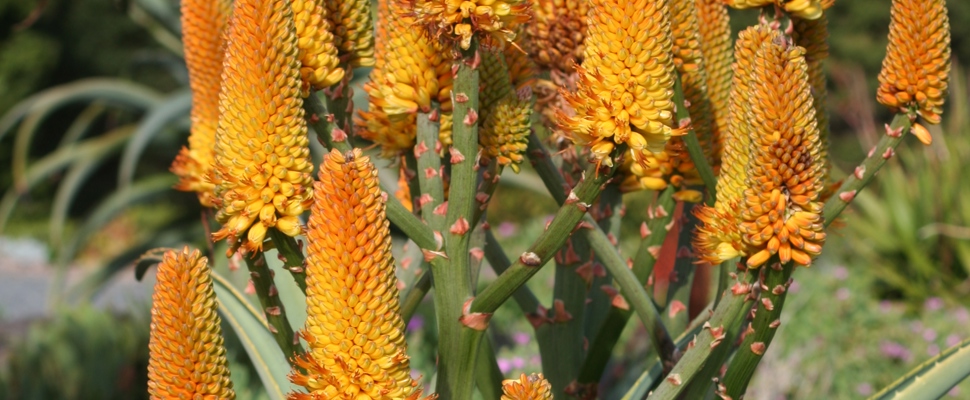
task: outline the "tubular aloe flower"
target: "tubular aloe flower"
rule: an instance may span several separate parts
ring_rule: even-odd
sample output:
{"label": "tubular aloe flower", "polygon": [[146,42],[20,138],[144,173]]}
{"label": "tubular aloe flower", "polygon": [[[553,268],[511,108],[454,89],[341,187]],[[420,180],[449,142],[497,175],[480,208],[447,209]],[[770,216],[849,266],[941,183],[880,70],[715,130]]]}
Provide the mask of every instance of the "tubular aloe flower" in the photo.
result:
{"label": "tubular aloe flower", "polygon": [[721,153],[724,146],[723,141],[728,122],[728,112],[732,73],[731,66],[733,60],[731,31],[727,9],[720,0],[696,0],[695,5],[699,22],[699,27],[701,50],[704,61],[704,68],[707,75],[706,83],[709,97],[714,116],[714,123],[710,142],[712,158],[712,165],[716,168],[720,165]]}
{"label": "tubular aloe flower", "polygon": [[822,177],[824,164],[820,158],[820,139],[815,117],[803,48],[781,44],[774,40],[769,44],[763,45],[757,54],[755,67],[752,73],[750,117],[751,137],[749,170],[741,210],[741,227],[748,267],[757,269],[775,254],[782,263],[794,262],[803,266],[809,266],[813,257],[819,254],[825,238],[820,197],[823,186]]}
{"label": "tubular aloe flower", "polygon": [[701,192],[689,187],[703,184],[694,164],[689,156],[685,143],[680,138],[672,138],[667,144],[663,152],[655,153],[642,157],[642,162],[635,162],[633,154],[625,158],[621,170],[623,174],[623,180],[621,184],[621,190],[627,192],[647,189],[658,191],[671,186],[678,189],[674,194],[675,200],[697,203],[701,201],[704,196]]}
{"label": "tubular aloe flower", "polygon": [[[224,226],[212,236],[217,240],[228,237],[232,243],[241,238],[246,249],[252,251],[260,250],[268,228],[275,228],[288,235],[295,236],[302,231],[298,218],[312,202],[311,183],[312,166],[309,156],[307,130],[300,94],[301,82],[292,14],[288,1],[236,0],[231,22],[220,103],[222,114],[218,128],[215,172],[220,183],[215,192],[221,201],[221,208],[216,217]],[[237,246],[234,242],[229,248],[232,253]]]}
{"label": "tubular aloe flower", "polygon": [[590,147],[594,157],[600,162],[611,163],[609,156],[615,144],[626,143],[638,158],[646,152],[660,152],[673,132],[673,64],[671,56],[670,26],[666,16],[666,2],[658,0],[593,0],[591,6],[584,62],[577,70],[579,74],[578,91],[574,93],[564,93],[564,97],[574,111],[575,115],[563,111],[556,113],[562,128],[571,135],[576,143]]}
{"label": "tubular aloe flower", "polygon": [[805,19],[815,19],[820,18],[823,8],[820,0],[725,0],[725,3],[731,7],[738,9],[756,8],[774,4],[795,16]]}
{"label": "tubular aloe flower", "polygon": [[189,84],[192,92],[191,131],[188,141],[188,147],[183,147],[170,168],[179,178],[179,183],[174,187],[179,190],[197,192],[200,203],[205,207],[211,207],[215,204],[214,190],[215,186],[212,181],[212,169],[214,158],[215,138],[219,117],[218,101],[225,43],[223,33],[231,8],[231,2],[227,0],[210,1],[194,0],[182,0],[181,7],[185,59],[189,75]]}
{"label": "tubular aloe flower", "polygon": [[346,57],[351,67],[373,66],[375,62],[374,36],[373,32],[374,26],[371,17],[370,0],[340,0],[338,1],[327,1],[326,5],[328,9],[327,17],[330,22],[335,39],[336,46],[339,50],[341,57]]}
{"label": "tubular aloe flower", "polygon": [[728,128],[724,133],[724,144],[721,171],[716,188],[717,198],[714,207],[703,206],[695,208],[695,214],[701,222],[694,236],[693,245],[698,254],[698,258],[712,264],[716,264],[744,254],[740,225],[740,208],[744,203],[743,193],[746,187],[752,130],[749,115],[752,92],[751,88],[756,54],[760,48],[773,40],[781,40],[780,35],[763,24],[745,29],[740,33],[734,48],[733,76],[731,85]]}
{"label": "tubular aloe flower", "polygon": [[323,5],[323,0],[293,0],[291,4],[300,60],[302,64],[300,71],[306,86],[303,91],[303,97],[309,96],[309,86],[318,89],[322,89],[333,85],[341,81],[345,74],[344,69],[339,67],[338,53],[334,43],[334,36],[330,33],[331,25],[327,18],[327,10]]}
{"label": "tubular aloe flower", "polygon": [[897,112],[913,109],[928,123],[937,124],[941,119],[942,107],[946,96],[950,66],[950,29],[944,0],[894,0],[892,4],[887,54],[883,61],[882,69],[878,77],[880,84],[876,95],[879,102]]}
{"label": "tubular aloe flower", "polygon": [[583,43],[587,32],[587,16],[589,9],[589,2],[585,0],[533,0],[534,22],[526,27],[530,41],[529,52],[535,62],[540,68],[567,73],[572,71],[574,65],[582,62],[585,47]]}
{"label": "tubular aloe flower", "polygon": [[480,143],[487,155],[496,159],[499,165],[511,167],[514,172],[519,172],[519,164],[524,160],[524,156],[528,143],[528,138],[531,132],[531,116],[534,105],[531,87],[527,86],[520,90],[508,93],[494,105],[492,110],[482,126],[482,132],[480,136]]}
{"label": "tubular aloe flower", "polygon": [[364,86],[369,96],[369,111],[360,113],[359,127],[361,136],[381,146],[383,157],[394,157],[414,146],[416,134],[416,112],[431,112],[432,102],[438,102],[441,110],[439,137],[443,144],[450,144],[450,123],[452,75],[451,60],[439,45],[431,41],[419,30],[414,30],[415,19],[405,15],[401,5],[391,1],[380,1],[378,5],[378,15],[382,23],[378,28],[375,67],[371,73],[371,81]]}
{"label": "tubular aloe flower", "polygon": [[314,192],[315,200],[308,225],[307,294],[307,321],[302,335],[309,345],[308,353],[296,360],[298,367],[290,376],[292,382],[305,388],[309,393],[291,393],[289,399],[417,399],[421,393],[411,378],[404,333],[405,325],[399,313],[398,292],[391,250],[391,240],[382,192],[379,186],[377,170],[358,148],[344,155],[335,150],[325,157]]}
{"label": "tubular aloe flower", "polygon": [[530,3],[525,0],[403,0],[409,2],[417,23],[427,26],[433,37],[458,43],[462,49],[469,49],[473,35],[477,36],[485,47],[503,47],[514,40],[516,25],[528,22],[530,18]]}
{"label": "tubular aloe flower", "polygon": [[212,287],[207,259],[197,250],[190,252],[187,247],[180,252],[172,250],[165,253],[158,268],[152,301],[148,375],[149,379],[148,390],[152,399],[194,398],[205,399],[234,399],[235,395],[225,354],[216,297]]}
{"label": "tubular aloe flower", "polygon": [[518,379],[507,379],[502,382],[502,386],[503,394],[500,400],[552,400],[551,386],[541,373],[526,375],[522,373]]}

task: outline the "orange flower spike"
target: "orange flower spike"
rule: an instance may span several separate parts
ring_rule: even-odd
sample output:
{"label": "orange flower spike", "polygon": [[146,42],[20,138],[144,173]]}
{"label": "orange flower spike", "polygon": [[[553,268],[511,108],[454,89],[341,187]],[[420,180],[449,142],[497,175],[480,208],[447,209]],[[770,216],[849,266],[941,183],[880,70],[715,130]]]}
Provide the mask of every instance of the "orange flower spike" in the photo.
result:
{"label": "orange flower spike", "polygon": [[904,112],[912,108],[929,124],[938,124],[941,119],[942,107],[946,97],[950,64],[950,32],[945,0],[893,0],[892,5],[888,47],[878,79],[880,84],[877,91],[877,101],[896,112]]}
{"label": "orange flower spike", "polygon": [[[709,160],[713,157],[713,132],[714,117],[708,92],[707,81],[706,62],[703,58],[698,16],[694,0],[668,0],[668,5],[670,9],[674,65],[681,77],[685,98],[688,103],[688,108],[692,126]],[[689,155],[684,151],[681,155],[689,159]]]}
{"label": "orange flower spike", "polygon": [[395,0],[409,3],[418,23],[426,26],[433,37],[457,43],[462,49],[469,49],[473,35],[478,37],[484,47],[495,47],[502,48],[515,39],[517,25],[530,21],[530,2],[526,0]]}
{"label": "orange flower spike", "polygon": [[794,262],[799,265],[809,266],[813,258],[820,254],[825,238],[820,195],[824,187],[822,179],[824,163],[820,159],[820,139],[815,117],[803,48],[773,40],[759,50],[752,76],[750,114],[751,138],[750,151],[752,155],[741,214],[741,230],[749,268],[758,268],[776,254],[781,263]]}
{"label": "orange flower spike", "polygon": [[587,16],[589,9],[589,2],[585,0],[533,0],[534,21],[526,27],[530,41],[529,52],[536,64],[543,69],[569,73],[573,71],[573,65],[583,62],[584,47],[584,41],[587,31]]}
{"label": "orange flower spike", "polygon": [[751,135],[750,119],[748,115],[751,96],[751,89],[756,52],[765,44],[775,40],[781,40],[779,33],[763,25],[749,27],[740,33],[734,47],[734,58],[727,128],[723,133],[723,144],[722,162],[717,187],[717,198],[714,207],[702,206],[695,208],[695,214],[701,222],[694,236],[693,244],[699,258],[712,264],[716,264],[744,254],[744,250],[740,230],[740,209],[743,204],[743,193],[746,187],[746,178],[748,170]]}
{"label": "orange flower spike", "polygon": [[326,0],[327,16],[334,35],[335,43],[341,57],[346,59],[351,67],[357,67],[374,66],[376,61],[375,56],[375,49],[374,24],[371,17],[371,0]]}
{"label": "orange flower spike", "polygon": [[222,113],[217,132],[216,161],[215,174],[220,183],[215,192],[221,201],[221,207],[215,218],[224,226],[212,236],[217,240],[230,238],[230,254],[241,244],[249,251],[261,250],[267,230],[274,227],[288,236],[296,236],[302,232],[298,217],[312,204],[311,181],[312,165],[309,156],[309,142],[300,93],[301,82],[292,14],[289,1],[236,0],[230,27],[220,104]]}
{"label": "orange flower spike", "polygon": [[720,165],[721,153],[724,146],[724,136],[727,129],[729,100],[731,88],[731,65],[733,61],[732,44],[733,40],[729,20],[728,9],[718,0],[695,0],[695,5],[699,22],[699,27],[701,50],[704,61],[704,69],[707,75],[706,85],[714,117],[714,122],[710,143],[710,149],[712,157],[712,164],[715,168]]}
{"label": "orange flower spike", "polygon": [[[805,58],[808,71],[809,82],[812,89],[813,101],[820,137],[820,159],[823,163],[823,182],[829,182],[830,161],[828,156],[829,140],[829,117],[826,108],[827,95],[826,78],[823,65],[829,54],[827,19],[824,14],[820,18],[813,20],[793,19],[793,37],[795,44],[806,49]],[[825,10],[833,4],[833,0],[823,1],[822,5]],[[824,196],[831,195],[830,191],[826,190]]]}
{"label": "orange flower spike", "polygon": [[502,387],[503,393],[500,400],[552,400],[553,397],[550,383],[544,378],[543,374],[521,374],[518,379],[507,379],[502,382]]}
{"label": "orange flower spike", "polygon": [[172,250],[165,253],[157,271],[156,282],[152,299],[148,376],[148,388],[151,399],[195,398],[214,399],[234,399],[235,395],[225,354],[218,313],[218,305],[210,278],[210,269],[205,258],[196,249],[190,253],[188,247],[179,252]]}
{"label": "orange flower spike", "polygon": [[197,192],[200,203],[205,207],[213,207],[215,203],[214,191],[215,187],[212,181],[216,129],[219,118],[218,101],[225,43],[223,34],[231,8],[231,2],[227,0],[210,1],[196,0],[182,0],[181,7],[185,59],[189,75],[189,84],[192,92],[191,131],[188,141],[188,147],[183,147],[170,168],[179,178],[179,183],[174,187],[178,190]]}
{"label": "orange flower spike", "polygon": [[577,93],[563,93],[564,98],[576,114],[560,110],[557,115],[561,128],[569,133],[574,142],[589,147],[597,161],[611,164],[609,157],[615,144],[626,143],[638,156],[648,152],[660,152],[673,132],[673,96],[674,68],[671,53],[671,41],[666,2],[661,0],[592,0],[584,62],[578,69],[579,78]]}
{"label": "orange flower spike", "polygon": [[389,223],[385,214],[385,202],[379,185],[377,169],[358,148],[344,154],[334,150],[325,157],[314,191],[315,199],[308,224],[307,293],[307,320],[302,335],[308,344],[308,352],[297,360],[300,369],[295,368],[290,377],[294,383],[304,387],[308,393],[290,393],[289,399],[416,399],[421,393],[411,378],[405,338],[405,324],[399,313],[398,291],[392,255]]}
{"label": "orange flower spike", "polygon": [[724,0],[725,4],[733,8],[740,9],[756,8],[774,4],[782,8],[787,12],[799,18],[806,19],[816,19],[820,17],[822,13],[824,0],[730,0]]}
{"label": "orange flower spike", "polygon": [[331,24],[327,18],[327,10],[323,5],[323,0],[292,0],[291,4],[300,60],[302,64],[300,71],[306,86],[302,93],[304,97],[309,96],[309,86],[319,90],[333,85],[341,81],[346,73],[339,65],[338,53],[334,41],[334,37],[331,33]]}

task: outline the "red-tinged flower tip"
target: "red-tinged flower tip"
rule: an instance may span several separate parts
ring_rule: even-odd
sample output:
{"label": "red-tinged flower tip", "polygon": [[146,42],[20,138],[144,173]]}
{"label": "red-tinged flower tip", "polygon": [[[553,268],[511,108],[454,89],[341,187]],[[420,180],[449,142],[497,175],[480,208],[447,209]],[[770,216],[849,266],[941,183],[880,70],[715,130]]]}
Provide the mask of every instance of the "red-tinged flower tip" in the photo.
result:
{"label": "red-tinged flower tip", "polygon": [[714,207],[702,206],[695,208],[694,212],[700,222],[692,240],[698,258],[712,264],[717,264],[740,255],[744,255],[744,246],[742,240],[740,226],[744,191],[747,187],[752,129],[749,115],[752,96],[753,73],[756,63],[756,54],[762,47],[773,40],[781,40],[780,34],[765,25],[757,25],[741,31],[734,47],[734,57],[727,127],[723,134],[722,161],[717,187],[717,197]]}
{"label": "red-tinged flower tip", "polygon": [[803,266],[809,266],[813,258],[820,254],[825,237],[820,196],[824,186],[822,179],[823,162],[820,158],[820,140],[803,49],[780,40],[773,40],[758,50],[755,67],[752,72],[750,117],[751,137],[751,156],[741,212],[741,229],[748,267],[757,268],[776,255],[781,263],[793,262]]}
{"label": "red-tinged flower tip", "polygon": [[334,36],[335,44],[339,51],[341,57],[347,61],[350,66],[355,67],[371,66],[375,65],[375,48],[374,26],[371,15],[371,0],[339,0],[337,1],[326,1],[327,14]]}
{"label": "red-tinged flower tip", "polygon": [[221,206],[215,218],[224,226],[212,236],[217,240],[229,237],[231,254],[240,244],[250,251],[260,251],[268,229],[275,228],[286,235],[297,236],[302,230],[298,217],[312,204],[311,175],[313,167],[309,157],[309,144],[302,100],[297,44],[290,1],[236,0],[230,24],[220,103],[221,116],[217,132],[215,176],[220,184],[215,190]]}
{"label": "red-tinged flower tip", "polygon": [[720,165],[725,133],[727,131],[732,75],[731,67],[733,60],[732,42],[733,41],[727,7],[719,0],[695,0],[695,6],[699,22],[699,27],[701,51],[704,62],[704,68],[707,75],[707,91],[714,117],[710,145],[712,166],[717,170]]}
{"label": "red-tinged flower tip", "polygon": [[338,52],[335,43],[335,39],[331,31],[332,26],[328,18],[328,9],[324,7],[323,0],[292,0],[291,4],[300,60],[302,64],[300,69],[305,85],[302,93],[304,97],[309,96],[309,88],[322,89],[333,85],[341,81],[345,75],[345,70],[339,66]]}
{"label": "red-tinged flower tip", "polygon": [[405,325],[400,315],[397,284],[391,252],[391,237],[377,170],[358,148],[345,154],[335,150],[325,156],[314,191],[314,200],[308,225],[307,290],[307,321],[302,336],[308,343],[308,352],[296,360],[297,366],[290,376],[292,382],[305,388],[306,393],[291,393],[289,399],[417,399],[422,392],[411,378],[404,333]]}
{"label": "red-tinged flower tip", "polygon": [[529,22],[531,15],[530,1],[525,0],[396,0],[409,3],[409,7],[416,19],[417,23],[426,26],[432,36],[451,43],[455,43],[462,49],[469,49],[472,37],[477,37],[484,47],[496,47],[501,48],[515,40],[517,27],[521,24]]}
{"label": "red-tinged flower tip", "polygon": [[616,0],[595,0],[591,2],[584,62],[577,69],[579,76],[577,93],[562,93],[570,108],[558,111],[557,118],[560,126],[578,144],[589,147],[594,158],[599,162],[611,164],[609,157],[615,144],[626,143],[637,157],[645,153],[662,151],[669,137],[673,135],[674,105],[672,101],[674,77],[670,24],[667,18],[666,2],[657,0],[620,1]]}
{"label": "red-tinged flower tip", "polygon": [[500,400],[553,400],[551,384],[544,378],[543,374],[539,374],[520,374],[519,379],[507,379],[502,382],[502,387],[503,393]]}
{"label": "red-tinged flower tip", "polygon": [[877,93],[877,100],[896,112],[914,110],[928,123],[935,124],[940,123],[943,103],[946,97],[950,67],[950,31],[945,0],[893,0],[892,5],[888,47],[878,79],[880,84]]}
{"label": "red-tinged flower tip", "polygon": [[561,73],[569,73],[573,71],[573,65],[582,63],[585,46],[584,41],[587,31],[587,15],[591,4],[586,0],[533,0],[534,19],[532,23],[527,26],[526,31],[529,37],[529,52],[535,62],[540,68],[548,70],[555,70]]}
{"label": "red-tinged flower tip", "polygon": [[202,0],[183,0],[181,4],[181,19],[183,30],[183,42],[186,64],[189,76],[189,85],[192,92],[191,131],[188,141],[188,146],[181,149],[171,167],[171,171],[179,177],[179,183],[174,187],[178,190],[196,192],[200,202],[204,207],[212,207],[215,203],[212,169],[214,164],[215,138],[219,117],[218,105],[225,46],[224,32],[231,9],[231,2],[227,0],[206,1]]}
{"label": "red-tinged flower tip", "polygon": [[158,268],[152,302],[149,351],[150,355],[148,370],[148,390],[151,399],[234,399],[235,395],[225,354],[218,313],[218,304],[212,285],[207,259],[196,250],[190,252],[187,247],[180,251],[171,250],[165,253]]}

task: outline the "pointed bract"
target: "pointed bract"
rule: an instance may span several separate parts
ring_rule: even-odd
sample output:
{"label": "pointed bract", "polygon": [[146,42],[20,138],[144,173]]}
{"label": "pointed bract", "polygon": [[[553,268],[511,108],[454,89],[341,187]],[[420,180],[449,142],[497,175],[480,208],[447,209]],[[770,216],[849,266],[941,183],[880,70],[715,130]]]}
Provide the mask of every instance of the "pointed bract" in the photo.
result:
{"label": "pointed bract", "polygon": [[164,254],[156,275],[156,282],[152,299],[148,376],[148,391],[152,399],[234,399],[235,395],[225,354],[218,313],[218,303],[212,286],[207,259],[197,250],[190,252],[187,247],[180,251],[170,250]]}

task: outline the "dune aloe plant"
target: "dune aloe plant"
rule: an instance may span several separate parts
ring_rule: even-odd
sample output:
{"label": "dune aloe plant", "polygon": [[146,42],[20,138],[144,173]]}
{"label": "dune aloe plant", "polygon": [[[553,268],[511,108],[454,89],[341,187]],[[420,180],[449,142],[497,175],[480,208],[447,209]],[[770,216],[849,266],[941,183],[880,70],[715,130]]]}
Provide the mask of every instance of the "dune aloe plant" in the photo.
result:
{"label": "dune aloe plant", "polygon": [[[244,0],[207,2],[182,1],[183,38],[191,95],[152,116],[157,119],[190,112],[191,135],[172,165],[177,189],[196,193],[206,222],[217,224],[206,235],[209,254],[223,238],[232,264],[245,263],[259,307],[252,307],[229,281],[212,271],[199,251],[156,250],[145,259],[161,257],[153,302],[150,375],[151,397],[233,398],[216,310],[241,339],[272,399],[472,399],[476,391],[485,399],[599,398],[601,378],[624,327],[633,315],[644,325],[653,351],[625,398],[742,398],[758,364],[770,347],[795,271],[805,275],[832,235],[826,230],[891,157],[907,131],[929,144],[927,125],[941,122],[949,69],[949,28],[944,0],[893,0],[889,42],[876,98],[896,114],[884,137],[848,177],[833,183],[829,171],[824,64],[828,50],[827,18],[833,0],[378,0],[374,14],[365,0]],[[507,168],[516,174],[532,168],[559,207],[537,238],[521,254],[508,254],[490,231],[488,209]],[[512,299],[535,330],[545,371],[502,378],[487,334],[494,311]],[[438,339],[435,385],[428,395],[420,377],[412,376],[404,328],[415,307],[432,289]],[[878,396],[906,398],[927,387],[940,394],[969,372],[965,342],[887,388]],[[414,282],[398,279],[390,249],[390,226],[403,232],[422,255]],[[525,284],[546,264],[555,264],[554,298],[540,300]],[[153,93],[101,84],[100,94],[150,106],[162,103]],[[112,151],[132,135],[131,127],[75,147],[98,154]],[[758,9],[760,22],[731,37],[727,8]],[[639,225],[636,253],[629,259],[619,251],[621,218]],[[350,83],[358,67],[373,67],[364,86],[368,109],[356,110]],[[398,191],[380,182],[372,156],[387,159],[399,173]],[[623,195],[644,190],[657,194],[645,210],[624,209]],[[72,159],[64,155],[37,163],[33,174],[46,174]],[[709,292],[708,283],[717,289],[711,305],[690,304],[691,292]],[[26,113],[22,108],[0,120],[0,137]],[[483,258],[499,275],[492,282],[477,282]],[[0,203],[0,227],[17,199],[13,195]],[[310,145],[315,140],[325,147],[321,163],[314,163]],[[18,157],[18,183],[34,182]],[[697,271],[717,268],[715,283]]]}

